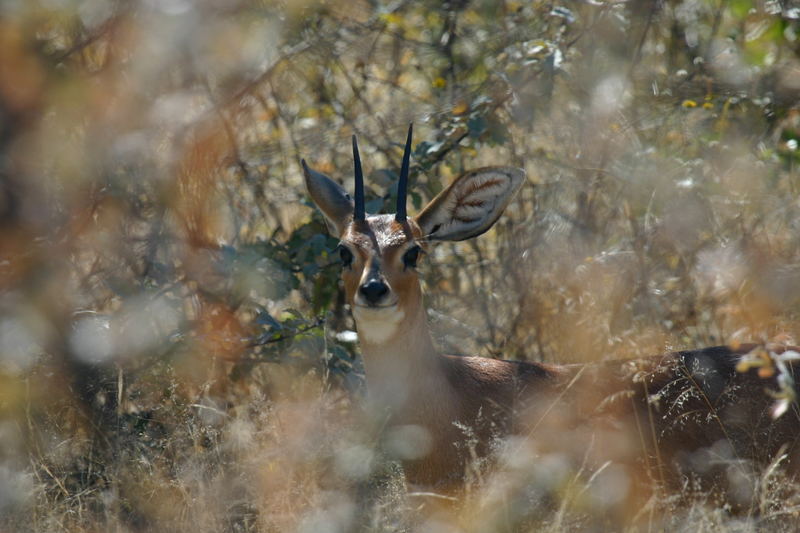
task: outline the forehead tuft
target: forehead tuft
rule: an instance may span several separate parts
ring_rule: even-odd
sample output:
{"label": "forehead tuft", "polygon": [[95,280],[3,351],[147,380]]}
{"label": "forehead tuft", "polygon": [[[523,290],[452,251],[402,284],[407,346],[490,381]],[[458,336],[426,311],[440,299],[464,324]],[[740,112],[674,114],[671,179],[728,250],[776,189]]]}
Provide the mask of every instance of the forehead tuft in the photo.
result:
{"label": "forehead tuft", "polygon": [[388,214],[368,215],[366,221],[352,223],[345,232],[344,238],[364,245],[376,243],[380,249],[400,246],[408,242],[421,237],[421,231],[415,222],[411,219],[407,219],[406,223],[400,223],[395,220],[394,215]]}

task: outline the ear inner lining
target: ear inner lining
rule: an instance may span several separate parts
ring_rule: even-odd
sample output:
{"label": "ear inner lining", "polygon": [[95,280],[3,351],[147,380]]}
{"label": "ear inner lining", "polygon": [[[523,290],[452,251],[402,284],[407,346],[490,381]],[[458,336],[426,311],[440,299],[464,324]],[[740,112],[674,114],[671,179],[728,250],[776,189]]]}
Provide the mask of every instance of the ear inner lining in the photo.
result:
{"label": "ear inner lining", "polygon": [[459,241],[477,236],[488,230],[499,217],[513,196],[523,183],[525,174],[522,169],[507,167],[487,167],[466,172],[452,183],[426,206],[415,219],[424,233],[426,239],[431,241],[440,240]]}

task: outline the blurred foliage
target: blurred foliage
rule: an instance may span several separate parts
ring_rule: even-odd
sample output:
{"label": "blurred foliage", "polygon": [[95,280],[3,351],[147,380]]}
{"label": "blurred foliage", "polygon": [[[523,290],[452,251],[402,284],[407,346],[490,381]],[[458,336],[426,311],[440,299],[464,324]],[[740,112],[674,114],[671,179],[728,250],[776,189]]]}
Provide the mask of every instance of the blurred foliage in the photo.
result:
{"label": "blurred foliage", "polygon": [[[433,329],[447,352],[562,362],[580,362],[741,340],[790,341],[797,338],[800,306],[800,9],[783,0],[647,0],[585,3],[504,0],[278,2],[267,0],[5,0],[0,7],[0,527],[10,530],[245,531],[347,531],[359,515],[330,479],[358,477],[342,456],[361,464],[372,443],[347,430],[350,399],[362,387],[361,368],[338,278],[334,240],[306,199],[298,162],[302,158],[352,188],[349,135],[358,133],[367,174],[368,211],[391,211],[405,128],[413,120],[416,131],[410,195],[417,210],[465,169],[496,163],[526,167],[528,182],[493,231],[474,242],[439,245],[423,268]],[[377,531],[405,527],[395,513],[404,503],[379,501],[369,517]],[[673,527],[725,526],[718,515],[677,515]]]}

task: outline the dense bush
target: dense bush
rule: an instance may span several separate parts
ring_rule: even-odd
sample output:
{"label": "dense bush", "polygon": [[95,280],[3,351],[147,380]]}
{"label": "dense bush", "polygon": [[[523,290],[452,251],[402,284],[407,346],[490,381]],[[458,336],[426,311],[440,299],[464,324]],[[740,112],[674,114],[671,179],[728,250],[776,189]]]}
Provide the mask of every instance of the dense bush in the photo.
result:
{"label": "dense bush", "polygon": [[[412,213],[463,170],[494,163],[525,167],[529,180],[494,230],[475,241],[439,245],[424,266],[431,322],[442,348],[449,352],[553,362],[585,362],[744,340],[790,342],[797,338],[800,306],[800,10],[780,0],[584,2],[466,0],[405,2],[274,2],[266,0],[6,1],[0,8],[0,527],[13,531],[347,531],[358,522],[378,530],[411,528],[421,519],[394,466],[382,464],[370,436],[351,420],[364,376],[332,253],[337,245],[304,194],[299,158],[353,188],[349,135],[358,133],[367,177],[367,211],[391,210],[405,129],[413,121],[416,131],[411,178]],[[591,529],[607,521],[599,491],[578,475],[557,489],[557,512],[535,502],[541,487],[517,495],[532,511],[502,515],[490,493],[475,488],[452,522],[427,523],[426,530]],[[793,528],[800,504],[790,486],[765,477],[747,516],[729,517],[719,502],[662,500],[645,509],[656,529]]]}

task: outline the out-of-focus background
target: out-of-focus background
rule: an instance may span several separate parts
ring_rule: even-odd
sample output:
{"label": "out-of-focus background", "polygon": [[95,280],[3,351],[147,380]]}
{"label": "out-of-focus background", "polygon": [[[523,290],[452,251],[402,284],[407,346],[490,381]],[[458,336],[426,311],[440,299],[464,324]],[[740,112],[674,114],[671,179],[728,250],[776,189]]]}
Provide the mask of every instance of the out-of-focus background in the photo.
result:
{"label": "out-of-focus background", "polygon": [[[421,518],[395,466],[383,464],[373,441],[353,420],[363,389],[363,371],[338,277],[335,243],[303,191],[300,158],[352,189],[351,134],[358,134],[367,178],[367,211],[391,210],[405,129],[415,123],[409,210],[413,213],[465,169],[498,164],[525,167],[529,180],[493,230],[473,242],[439,244],[422,267],[432,328],[443,351],[556,363],[586,362],[738,341],[797,342],[800,302],[800,9],[788,0],[473,1],[5,0],[0,5],[0,531],[345,532],[357,527],[379,531],[602,530],[620,484],[605,476],[579,475],[551,456],[518,463],[530,467],[529,483],[505,500],[477,487],[450,520]],[[719,531],[767,526],[790,531],[800,507],[798,492],[766,486],[753,497],[758,514],[730,517],[718,502],[683,502],[651,523],[655,528]]]}

